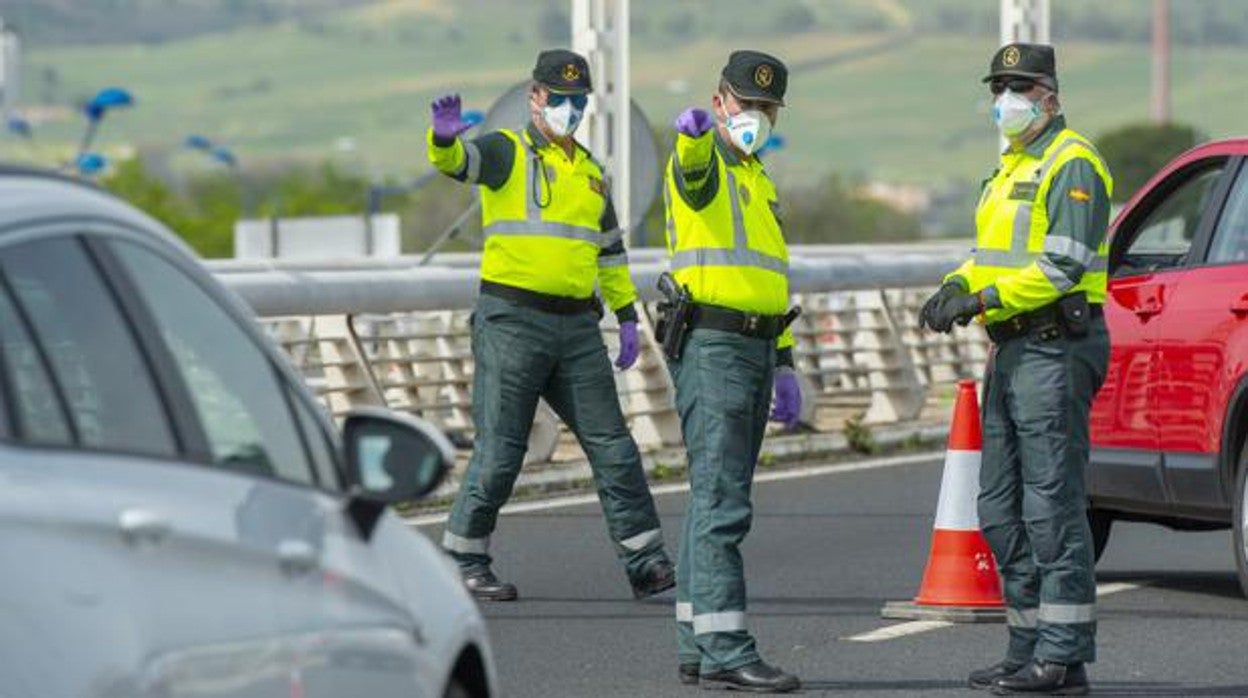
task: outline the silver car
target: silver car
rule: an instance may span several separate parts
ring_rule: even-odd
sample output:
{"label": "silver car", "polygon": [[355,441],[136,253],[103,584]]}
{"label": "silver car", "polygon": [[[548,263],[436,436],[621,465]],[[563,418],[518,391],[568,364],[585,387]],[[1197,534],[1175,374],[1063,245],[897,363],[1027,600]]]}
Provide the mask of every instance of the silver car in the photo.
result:
{"label": "silver car", "polygon": [[93,187],[37,171],[0,166],[0,698],[180,697],[494,696],[494,671],[483,620],[442,552],[388,511],[387,505],[425,495],[439,483],[454,456],[446,439],[426,422],[380,409],[349,414],[341,436],[241,303],[206,272],[185,245],[145,214]]}

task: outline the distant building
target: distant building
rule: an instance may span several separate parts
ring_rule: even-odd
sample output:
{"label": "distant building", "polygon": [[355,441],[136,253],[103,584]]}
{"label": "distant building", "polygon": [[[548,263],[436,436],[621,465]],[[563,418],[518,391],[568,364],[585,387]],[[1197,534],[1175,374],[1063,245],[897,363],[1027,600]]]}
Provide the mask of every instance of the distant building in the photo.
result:
{"label": "distant building", "polygon": [[878,181],[872,181],[861,188],[861,193],[867,197],[887,203],[896,208],[907,213],[921,215],[929,209],[932,203],[933,194],[930,188],[924,186],[893,183]]}

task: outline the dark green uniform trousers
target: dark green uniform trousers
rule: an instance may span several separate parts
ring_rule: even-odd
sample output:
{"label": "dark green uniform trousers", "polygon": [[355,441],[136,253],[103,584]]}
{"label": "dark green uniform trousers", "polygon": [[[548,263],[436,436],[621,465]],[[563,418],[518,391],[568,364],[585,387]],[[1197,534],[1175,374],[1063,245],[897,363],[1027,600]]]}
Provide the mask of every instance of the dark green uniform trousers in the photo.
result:
{"label": "dark green uniform trousers", "polygon": [[472,322],[472,342],[475,364],[472,412],[476,430],[474,450],[444,532],[443,545],[467,574],[489,568],[488,541],[496,525],[498,512],[509,497],[522,465],[539,398],[544,398],[577,437],[589,460],[610,534],[631,581],[637,582],[650,562],[666,559],[659,521],[637,449],[622,414],[611,365],[595,314],[559,315],[530,308],[484,294],[478,300]]}
{"label": "dark green uniform trousers", "polygon": [[1037,660],[1069,664],[1095,661],[1095,589],[1093,544],[1086,514],[1085,472],[1090,449],[1089,420],[1090,406],[1106,375],[1109,352],[1109,338],[1104,319],[1096,316],[1086,337],[1045,339],[1027,335],[997,345],[988,371],[983,424],[984,442],[978,505],[980,523],[1002,573],[1009,629],[1008,662],[1023,663]]}
{"label": "dark green uniform trousers", "polygon": [[676,384],[677,402],[689,464],[690,493],[683,522],[677,567],[677,617],[678,657],[681,664],[700,663],[702,671],[736,668],[761,659],[745,624],[746,592],[740,547],[752,524],[751,484],[768,417],[775,357],[774,342],[715,330],[697,329],[690,334],[681,359],[669,364]]}

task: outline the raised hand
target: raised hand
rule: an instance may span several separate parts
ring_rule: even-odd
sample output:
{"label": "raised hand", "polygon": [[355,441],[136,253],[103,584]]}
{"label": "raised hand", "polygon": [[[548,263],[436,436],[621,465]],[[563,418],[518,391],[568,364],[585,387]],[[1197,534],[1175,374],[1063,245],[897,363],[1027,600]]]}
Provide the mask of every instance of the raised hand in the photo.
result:
{"label": "raised hand", "polygon": [[434,101],[431,105],[433,128],[435,136],[442,139],[453,139],[468,129],[472,126],[462,118],[462,108],[461,99],[458,93],[441,97]]}
{"label": "raised hand", "polygon": [[697,138],[709,131],[714,125],[714,121],[708,112],[700,108],[692,107],[682,112],[675,121],[675,127],[678,132],[690,137]]}

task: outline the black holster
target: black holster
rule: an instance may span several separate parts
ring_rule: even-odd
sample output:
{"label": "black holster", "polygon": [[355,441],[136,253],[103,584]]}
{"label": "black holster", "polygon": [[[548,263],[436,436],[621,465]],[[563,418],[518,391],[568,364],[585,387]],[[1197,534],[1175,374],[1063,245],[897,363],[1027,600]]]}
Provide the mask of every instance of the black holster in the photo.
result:
{"label": "black holster", "polygon": [[664,298],[658,305],[659,316],[655,329],[656,338],[660,343],[666,357],[670,360],[680,360],[692,321],[694,306],[691,295],[686,287],[680,286],[667,271],[659,276],[658,287]]}
{"label": "black holster", "polygon": [[1047,341],[1063,337],[1080,338],[1087,336],[1092,320],[1104,314],[1100,304],[1090,304],[1084,291],[1063,297],[1044,307],[986,326],[987,333],[994,344],[1000,344],[1022,336],[1028,336]]}

